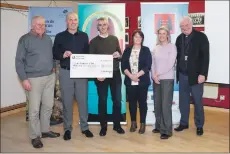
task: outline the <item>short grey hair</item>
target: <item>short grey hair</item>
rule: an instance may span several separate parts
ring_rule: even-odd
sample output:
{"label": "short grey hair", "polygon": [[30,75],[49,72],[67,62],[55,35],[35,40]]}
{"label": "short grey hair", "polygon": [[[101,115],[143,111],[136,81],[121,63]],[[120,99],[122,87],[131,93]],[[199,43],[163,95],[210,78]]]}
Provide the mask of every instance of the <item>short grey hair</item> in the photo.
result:
{"label": "short grey hair", "polygon": [[[167,32],[167,37],[168,43],[171,43],[171,37],[169,29],[165,26],[161,26],[157,31],[157,35],[159,34],[160,30],[163,30]],[[157,39],[156,45],[159,45],[160,43],[159,36],[157,36]]]}
{"label": "short grey hair", "polygon": [[46,19],[42,16],[38,15],[37,16],[33,16],[31,22],[32,27],[35,26],[35,22],[37,19],[41,19],[45,20]]}
{"label": "short grey hair", "polygon": [[192,24],[193,24],[193,21],[191,17],[187,16],[183,16],[180,21],[180,24],[185,21],[187,21]]}
{"label": "short grey hair", "polygon": [[68,20],[70,15],[74,15],[78,20],[78,14],[74,12],[69,12],[68,14],[67,12],[66,18],[66,22]]}
{"label": "short grey hair", "polygon": [[101,17],[97,19],[97,23],[100,21],[105,21],[109,26],[109,22],[108,18],[104,17]]}

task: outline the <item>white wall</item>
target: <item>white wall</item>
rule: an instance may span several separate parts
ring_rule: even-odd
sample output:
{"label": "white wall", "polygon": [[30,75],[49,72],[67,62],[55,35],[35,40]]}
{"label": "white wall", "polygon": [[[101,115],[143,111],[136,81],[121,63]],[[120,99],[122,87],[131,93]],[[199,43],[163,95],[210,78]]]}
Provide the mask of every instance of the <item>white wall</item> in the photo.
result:
{"label": "white wall", "polygon": [[[17,46],[17,44],[19,37],[28,32],[28,21],[27,17],[28,11],[21,11],[23,14],[17,12],[17,11],[10,9],[2,9],[1,7],[1,20],[5,22],[1,22],[1,76],[1,108],[10,106],[22,103],[26,101],[25,93],[21,85],[15,70],[15,58]],[[15,28],[15,23],[20,23],[20,25]]]}
{"label": "white wall", "polygon": [[[10,106],[22,103],[26,101],[25,93],[23,89],[16,73],[14,63],[15,63],[15,59],[17,44],[19,37],[28,32],[28,11],[21,11],[23,14],[18,13],[16,10],[10,9],[1,9],[1,65],[1,108]],[[25,0],[27,1],[5,1],[7,2],[2,1],[2,3],[6,3],[10,4],[26,6],[35,6],[48,7],[50,4],[50,7],[73,7],[75,12],[77,12],[77,7],[78,7],[76,2],[68,1],[58,1],[50,3],[50,1],[31,1]],[[20,24],[15,29],[15,24]]]}
{"label": "white wall", "polygon": [[208,82],[216,83],[229,84],[229,1],[205,1],[205,32],[209,40],[210,44],[210,64],[208,78]]}

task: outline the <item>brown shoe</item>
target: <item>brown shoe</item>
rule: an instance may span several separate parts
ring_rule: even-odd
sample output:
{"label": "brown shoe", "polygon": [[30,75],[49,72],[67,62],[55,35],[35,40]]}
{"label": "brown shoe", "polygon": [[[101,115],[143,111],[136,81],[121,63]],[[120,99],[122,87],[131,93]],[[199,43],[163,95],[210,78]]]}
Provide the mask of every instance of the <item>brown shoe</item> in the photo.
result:
{"label": "brown shoe", "polygon": [[145,125],[146,127],[145,123],[141,123],[140,125],[139,134],[144,134],[145,132]]}
{"label": "brown shoe", "polygon": [[132,121],[131,123],[130,132],[135,132],[137,128],[137,124],[136,121]]}

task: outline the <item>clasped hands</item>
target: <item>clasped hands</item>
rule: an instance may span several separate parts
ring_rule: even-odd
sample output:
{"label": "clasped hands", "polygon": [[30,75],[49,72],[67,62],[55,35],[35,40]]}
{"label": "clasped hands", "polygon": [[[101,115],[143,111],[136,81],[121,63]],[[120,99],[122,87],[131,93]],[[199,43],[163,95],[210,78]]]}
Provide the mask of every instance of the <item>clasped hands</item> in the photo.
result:
{"label": "clasped hands", "polygon": [[138,72],[137,74],[130,74],[129,77],[132,81],[137,82],[141,81],[139,79],[140,76]]}

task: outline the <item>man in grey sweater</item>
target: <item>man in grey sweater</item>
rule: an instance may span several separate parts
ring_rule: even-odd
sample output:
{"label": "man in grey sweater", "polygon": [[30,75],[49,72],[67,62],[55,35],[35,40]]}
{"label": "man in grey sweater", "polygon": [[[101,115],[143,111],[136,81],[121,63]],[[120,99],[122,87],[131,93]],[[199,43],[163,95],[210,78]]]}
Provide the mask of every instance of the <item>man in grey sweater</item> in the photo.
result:
{"label": "man in grey sweater", "polygon": [[[52,41],[49,36],[45,34],[45,19],[41,16],[35,16],[32,20],[31,31],[24,35],[19,39],[15,61],[16,71],[21,81],[22,81],[22,85],[26,92],[29,102],[29,136],[31,139],[32,144],[34,148],[42,148],[43,146],[40,138],[50,137],[53,138],[60,136],[60,134],[53,132],[49,130],[50,124],[50,117],[52,113],[52,109],[54,102],[54,91],[55,81],[54,64],[52,50]],[[40,117],[38,116],[40,112]]]}

